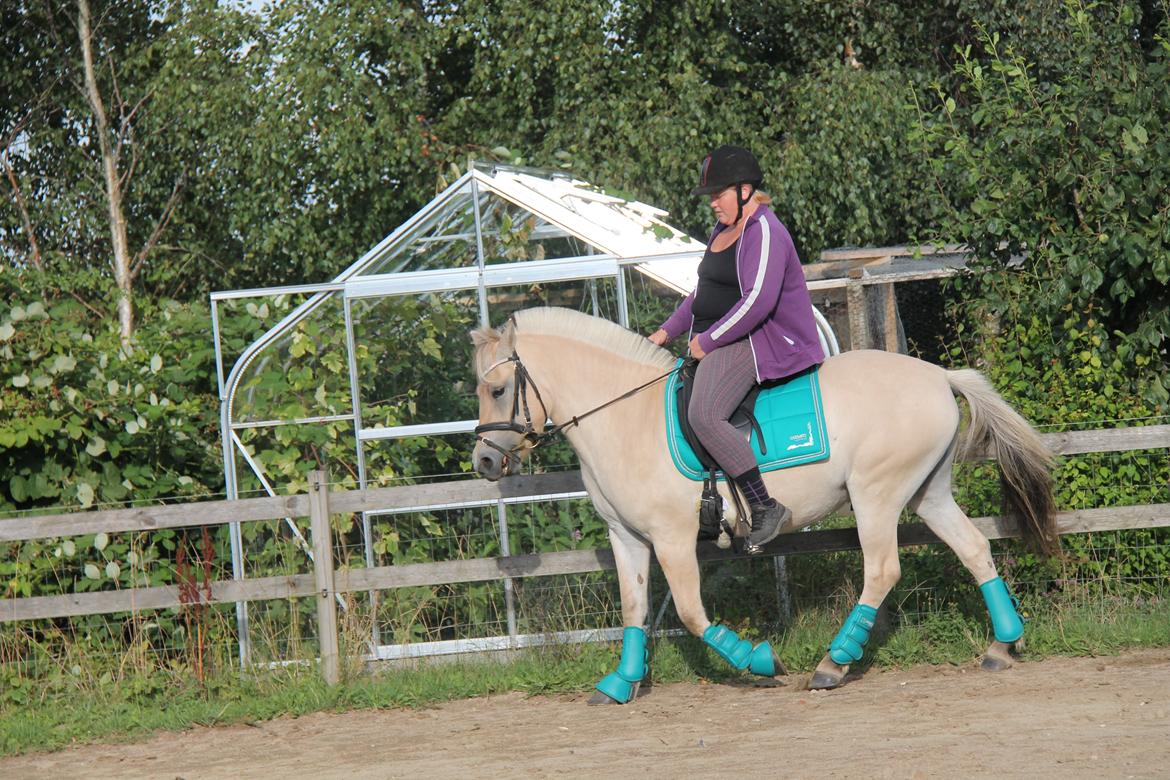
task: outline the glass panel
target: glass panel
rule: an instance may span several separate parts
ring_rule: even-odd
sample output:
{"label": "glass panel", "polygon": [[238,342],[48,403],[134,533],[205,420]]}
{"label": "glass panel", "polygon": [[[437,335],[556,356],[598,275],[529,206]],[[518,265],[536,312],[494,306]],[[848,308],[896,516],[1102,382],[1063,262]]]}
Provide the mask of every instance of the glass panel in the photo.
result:
{"label": "glass panel", "polygon": [[623,271],[625,282],[630,329],[641,334],[648,335],[658,328],[670,315],[682,301],[682,296],[675,290],[638,271],[635,266],[624,266]]}
{"label": "glass panel", "polygon": [[363,428],[389,427],[475,418],[474,383],[470,387],[472,347],[468,333],[479,325],[478,292],[473,289],[442,294],[400,295],[358,300],[352,306],[357,354]]}
{"label": "glass panel", "polygon": [[538,283],[529,285],[492,287],[487,291],[489,318],[492,325],[499,326],[514,312],[521,309],[543,306],[559,306],[584,312],[618,322],[620,309],[618,304],[616,278],[596,279]]}
{"label": "glass panel", "polygon": [[558,226],[547,222],[527,209],[492,194],[488,199],[488,207],[484,211],[482,220],[485,264],[492,264],[575,257],[584,256],[596,252],[589,244],[569,234]]}
{"label": "glass panel", "polygon": [[[428,206],[416,223],[410,225],[353,273],[342,274],[343,278],[391,273],[406,273],[425,270],[470,267],[476,265],[477,251],[475,217],[469,184],[440,203]],[[492,192],[485,183],[479,190],[480,223],[486,264],[584,256],[596,252],[595,248],[536,215],[532,211]]]}
{"label": "glass panel", "polygon": [[[331,294],[300,320],[289,327],[255,355],[243,370],[232,401],[232,420],[237,423],[270,420],[291,420],[351,413],[351,399],[343,313],[340,295]],[[279,296],[272,301],[265,321],[278,320],[290,311],[294,302],[287,296]],[[246,311],[263,312],[268,303],[229,301]]]}
{"label": "glass panel", "polygon": [[281,294],[276,292],[266,294],[261,292],[245,298],[220,299],[216,304],[219,324],[224,375],[225,380],[241,357],[249,348],[273,329],[296,308],[310,300],[314,293]]}
{"label": "glass panel", "polygon": [[[473,433],[469,433],[433,434],[366,440],[363,447],[368,484],[372,487],[390,486],[404,479],[414,483],[451,479],[470,475],[471,455],[475,442]],[[468,398],[464,399],[469,410],[462,419],[475,419],[474,385],[468,382],[455,390]]]}
{"label": "glass panel", "polygon": [[[239,430],[238,435],[252,461],[277,495],[308,492],[308,472],[318,468],[326,468],[333,483],[346,488],[356,488],[356,443],[351,420],[341,420],[294,425],[261,426]],[[238,456],[237,483],[240,497],[244,498],[267,494],[262,482],[242,456]]]}

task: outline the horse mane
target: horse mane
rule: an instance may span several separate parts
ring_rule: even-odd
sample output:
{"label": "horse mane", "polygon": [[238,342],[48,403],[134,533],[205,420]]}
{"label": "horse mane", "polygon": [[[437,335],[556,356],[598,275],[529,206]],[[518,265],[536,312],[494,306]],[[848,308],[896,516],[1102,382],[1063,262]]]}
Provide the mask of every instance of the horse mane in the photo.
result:
{"label": "horse mane", "polygon": [[514,315],[517,329],[521,332],[557,336],[590,344],[624,358],[665,371],[674,366],[675,358],[671,353],[638,334],[608,320],[570,309],[553,307],[541,307],[517,311]]}

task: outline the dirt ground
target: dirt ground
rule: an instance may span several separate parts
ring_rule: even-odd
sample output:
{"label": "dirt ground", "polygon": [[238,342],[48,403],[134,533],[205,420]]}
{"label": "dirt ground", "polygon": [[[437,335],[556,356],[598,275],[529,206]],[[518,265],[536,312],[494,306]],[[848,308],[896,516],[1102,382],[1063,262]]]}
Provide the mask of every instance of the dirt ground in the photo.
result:
{"label": "dirt ground", "polygon": [[516,693],[455,702],[423,710],[393,710],[314,715],[246,725],[161,734],[138,744],[81,746],[55,753],[0,759],[0,778],[343,778],[621,777],[670,778],[690,777],[881,778],[1170,778],[1170,648],[1095,658],[1058,658],[1023,664],[997,675],[970,667],[921,667],[904,671],[871,671],[831,693],[805,691],[806,675],[790,675],[783,687],[764,688],[721,684],[673,684],[652,687],[628,707],[588,707],[585,695],[528,697]]}

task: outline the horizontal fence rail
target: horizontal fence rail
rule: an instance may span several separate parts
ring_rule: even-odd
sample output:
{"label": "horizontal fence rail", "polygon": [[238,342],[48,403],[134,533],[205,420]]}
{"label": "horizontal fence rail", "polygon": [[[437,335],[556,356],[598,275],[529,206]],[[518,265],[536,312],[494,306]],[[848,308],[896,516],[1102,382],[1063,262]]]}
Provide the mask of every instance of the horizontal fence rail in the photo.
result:
{"label": "horizontal fence rail", "polygon": [[[110,533],[221,525],[232,522],[245,522],[309,516],[309,494],[299,494],[295,496],[258,498],[79,512],[51,515],[0,519],[0,543],[82,535],[101,532]],[[579,471],[515,476],[494,483],[476,479],[331,492],[329,500],[330,512],[391,511],[396,508],[435,506],[457,508],[462,504],[475,506],[494,501],[521,498],[531,500],[585,491]],[[1043,441],[1055,455],[1060,455],[1170,448],[1170,425],[1041,434]]]}
{"label": "horizontal fence rail", "polygon": [[[206,599],[201,589],[199,599],[180,600],[177,586],[162,586],[124,590],[0,600],[0,622],[126,612],[176,607],[199,602],[257,601],[319,595],[314,573],[303,574],[211,582],[211,599]],[[333,594],[418,586],[428,586],[516,578],[588,573],[615,569],[612,552],[607,549],[588,549],[442,562],[368,568],[342,568],[334,571]],[[1082,510],[1058,513],[1056,519],[1059,534],[1109,531],[1170,526],[1170,503]],[[764,547],[765,554],[774,556],[860,550],[856,529],[844,528],[782,535]],[[995,516],[971,519],[989,539],[1011,538],[1020,535],[1014,521]],[[940,543],[937,537],[922,523],[911,523],[898,526],[899,547]],[[700,561],[726,560],[743,557],[730,549],[719,549],[712,541],[697,544]]]}
{"label": "horizontal fence rail", "polygon": [[[99,511],[0,520],[0,543],[83,535],[219,525],[230,523],[310,517],[316,550],[313,573],[212,582],[209,602],[235,602],[317,596],[319,609],[328,611],[335,594],[405,587],[596,572],[615,568],[612,552],[604,548],[368,568],[333,568],[327,522],[330,515],[431,506],[453,508],[514,499],[538,500],[580,493],[585,489],[579,472],[518,476],[497,482],[469,479],[439,483],[329,492],[322,472],[315,472],[310,494]],[[0,600],[0,622],[55,618],[169,608],[196,602],[180,598],[178,585]],[[1043,434],[1046,445],[1057,455],[1170,448],[1170,425]],[[1059,512],[1056,519],[1060,534],[1170,526],[1170,503]],[[764,548],[769,556],[860,550],[856,529],[844,528],[782,535]],[[981,517],[972,520],[989,539],[1019,536],[1015,521],[1000,517]],[[930,544],[940,541],[924,524],[910,523],[899,526],[899,546]],[[699,560],[725,560],[740,556],[707,542],[698,544]],[[334,616],[323,625],[336,625]]]}

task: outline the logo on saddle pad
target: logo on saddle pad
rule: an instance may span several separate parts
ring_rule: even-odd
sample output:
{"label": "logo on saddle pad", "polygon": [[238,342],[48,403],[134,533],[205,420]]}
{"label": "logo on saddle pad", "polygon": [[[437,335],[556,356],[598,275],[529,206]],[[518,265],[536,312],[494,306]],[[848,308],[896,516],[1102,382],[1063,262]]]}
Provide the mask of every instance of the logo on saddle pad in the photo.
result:
{"label": "logo on saddle pad", "polygon": [[[744,425],[761,473],[827,459],[830,455],[820,390],[818,367],[779,383],[761,388],[755,398],[754,417],[758,425]],[[703,480],[706,469],[685,435],[678,414],[681,371],[677,371],[669,377],[664,394],[668,449],[676,468],[689,479],[699,481]]]}

